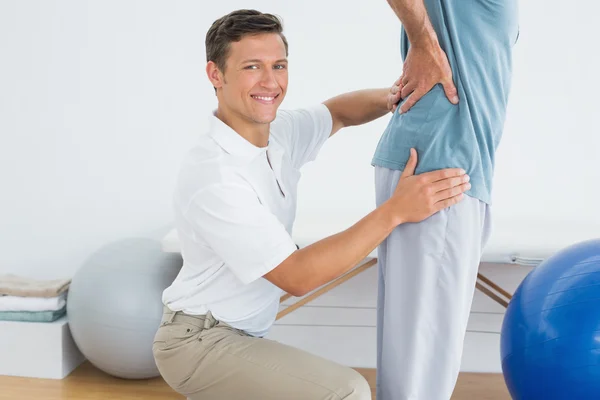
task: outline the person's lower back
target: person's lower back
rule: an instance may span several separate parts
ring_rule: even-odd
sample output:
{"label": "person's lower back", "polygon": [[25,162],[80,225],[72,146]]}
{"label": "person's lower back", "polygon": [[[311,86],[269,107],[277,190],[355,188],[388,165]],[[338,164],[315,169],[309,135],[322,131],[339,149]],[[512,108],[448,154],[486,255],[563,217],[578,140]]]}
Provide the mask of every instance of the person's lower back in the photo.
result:
{"label": "person's lower back", "polygon": [[[471,189],[467,194],[491,205],[493,175],[495,166],[495,153],[502,137],[512,76],[512,49],[518,36],[518,19],[517,0],[470,0],[465,3],[448,0],[425,0],[429,17],[438,37],[441,48],[446,52],[452,71],[460,102],[455,106],[448,101],[441,86],[437,85],[414,105],[406,114],[395,112],[381,138],[372,161],[373,165],[396,170],[404,169],[411,147],[417,148],[419,160],[416,173],[451,167],[464,168],[471,178]],[[410,47],[406,33],[402,31],[401,51],[404,60]]]}
{"label": "person's lower back", "polygon": [[468,123],[470,117],[461,115],[468,112],[467,107],[452,105],[447,99],[441,86],[437,85],[405,114],[394,114],[381,138],[373,160],[373,165],[394,170],[403,170],[411,148],[416,148],[418,156],[417,174],[445,168],[464,168],[470,177],[471,189],[466,194],[487,203],[491,203],[492,178],[495,148],[489,149],[480,145],[476,134]]}

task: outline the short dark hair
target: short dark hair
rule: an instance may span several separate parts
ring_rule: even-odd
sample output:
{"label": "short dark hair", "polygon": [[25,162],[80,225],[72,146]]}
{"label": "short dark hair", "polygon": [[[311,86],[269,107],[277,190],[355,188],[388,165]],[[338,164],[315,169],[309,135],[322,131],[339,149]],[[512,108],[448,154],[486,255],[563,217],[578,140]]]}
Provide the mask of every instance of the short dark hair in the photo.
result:
{"label": "short dark hair", "polygon": [[205,42],[207,63],[212,60],[223,73],[225,71],[226,63],[229,53],[230,43],[240,41],[244,36],[265,33],[276,33],[280,35],[285,46],[286,56],[288,55],[288,44],[283,32],[283,24],[279,17],[271,14],[264,13],[254,10],[249,10],[244,9],[234,11],[220,18],[213,23],[207,33]]}

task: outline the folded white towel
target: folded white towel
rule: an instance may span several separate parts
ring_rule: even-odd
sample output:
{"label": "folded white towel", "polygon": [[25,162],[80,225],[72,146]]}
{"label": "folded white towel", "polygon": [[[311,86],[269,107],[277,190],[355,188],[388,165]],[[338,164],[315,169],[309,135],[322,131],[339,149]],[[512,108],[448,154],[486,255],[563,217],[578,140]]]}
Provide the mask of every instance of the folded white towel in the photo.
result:
{"label": "folded white towel", "polygon": [[67,293],[64,293],[55,297],[23,297],[6,295],[4,296],[0,296],[0,311],[54,311],[59,310],[66,305],[66,298]]}

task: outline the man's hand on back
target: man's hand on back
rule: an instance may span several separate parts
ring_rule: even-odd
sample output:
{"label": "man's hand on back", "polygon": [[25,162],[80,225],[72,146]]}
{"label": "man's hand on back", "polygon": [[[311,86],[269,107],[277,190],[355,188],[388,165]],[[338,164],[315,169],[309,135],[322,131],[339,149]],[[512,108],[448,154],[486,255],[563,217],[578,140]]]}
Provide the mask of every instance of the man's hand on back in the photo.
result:
{"label": "man's hand on back", "polygon": [[[390,94],[393,91],[399,91],[398,102],[402,99],[409,97],[402,106],[400,111],[403,113],[408,111],[411,107],[437,84],[442,83],[446,95],[451,103],[456,104],[458,103],[457,91],[452,78],[452,72],[446,54],[441,48],[437,42],[428,40],[421,42],[411,43],[404,65],[403,72],[392,88]],[[397,107],[397,101],[391,110],[394,111]]]}

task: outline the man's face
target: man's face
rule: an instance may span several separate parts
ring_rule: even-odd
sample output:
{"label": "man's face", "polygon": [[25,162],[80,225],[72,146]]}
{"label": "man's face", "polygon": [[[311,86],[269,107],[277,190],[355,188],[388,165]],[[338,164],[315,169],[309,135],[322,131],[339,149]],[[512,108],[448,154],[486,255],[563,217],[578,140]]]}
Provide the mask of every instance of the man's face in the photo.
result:
{"label": "man's face", "polygon": [[219,102],[231,111],[246,120],[259,124],[268,124],[275,119],[277,109],[285,97],[288,83],[288,68],[285,46],[281,37],[277,34],[269,33],[243,37],[239,42],[231,43],[230,50],[219,95]]}

